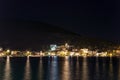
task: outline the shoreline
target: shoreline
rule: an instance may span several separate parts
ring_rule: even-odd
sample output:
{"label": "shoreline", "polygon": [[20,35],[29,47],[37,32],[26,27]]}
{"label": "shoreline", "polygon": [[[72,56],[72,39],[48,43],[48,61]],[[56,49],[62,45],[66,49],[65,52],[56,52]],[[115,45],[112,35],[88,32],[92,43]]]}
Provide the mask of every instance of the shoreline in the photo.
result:
{"label": "shoreline", "polygon": [[68,57],[69,58],[112,58],[113,57],[120,58],[120,56],[0,56],[0,58],[4,58],[8,57],[13,58],[26,58],[24,57],[28,58],[26,57],[33,58],[42,58],[47,57],[54,58],[55,57],[64,58]]}

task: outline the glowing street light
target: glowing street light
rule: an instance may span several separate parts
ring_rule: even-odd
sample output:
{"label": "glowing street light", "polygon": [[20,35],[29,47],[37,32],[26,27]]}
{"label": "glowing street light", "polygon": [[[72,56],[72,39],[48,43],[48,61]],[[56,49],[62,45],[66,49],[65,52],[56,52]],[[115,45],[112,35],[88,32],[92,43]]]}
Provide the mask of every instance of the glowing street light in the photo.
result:
{"label": "glowing street light", "polygon": [[10,52],[9,48],[6,52],[9,53],[10,53]]}

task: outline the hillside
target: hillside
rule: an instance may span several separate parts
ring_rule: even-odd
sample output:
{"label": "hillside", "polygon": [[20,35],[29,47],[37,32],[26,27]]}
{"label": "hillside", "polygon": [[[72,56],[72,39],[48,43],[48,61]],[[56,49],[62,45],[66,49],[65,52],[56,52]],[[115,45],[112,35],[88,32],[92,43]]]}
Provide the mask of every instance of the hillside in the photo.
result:
{"label": "hillside", "polygon": [[46,48],[48,48],[50,44],[59,44],[57,45],[64,44],[66,42],[67,42],[76,46],[77,47],[85,47],[92,48],[90,47],[102,48],[106,48],[115,44],[113,43],[105,40],[93,38],[82,36],[79,35],[75,33],[61,28],[56,26],[44,23],[31,21],[24,21],[18,20],[16,21],[1,21],[0,24],[1,27],[0,32],[1,39],[0,40],[0,45],[6,48],[17,49],[23,50],[27,49],[38,50]]}

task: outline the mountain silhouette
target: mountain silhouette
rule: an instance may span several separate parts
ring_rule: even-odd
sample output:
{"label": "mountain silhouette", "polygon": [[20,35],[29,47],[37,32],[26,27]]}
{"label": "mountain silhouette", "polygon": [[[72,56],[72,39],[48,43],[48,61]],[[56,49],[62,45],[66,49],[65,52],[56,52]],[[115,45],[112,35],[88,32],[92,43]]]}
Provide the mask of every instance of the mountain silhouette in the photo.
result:
{"label": "mountain silhouette", "polygon": [[1,46],[3,46],[14,49],[14,48],[17,49],[26,49],[30,48],[37,49],[42,49],[40,48],[47,45],[48,47],[51,44],[62,44],[68,41],[68,39],[71,39],[66,37],[68,37],[72,35],[78,35],[74,33],[67,30],[63,29],[59,27],[44,23],[33,21],[28,21],[18,20],[16,21],[1,21],[0,26],[1,26],[0,33],[1,38],[0,40]]}
{"label": "mountain silhouette", "polygon": [[1,21],[0,24],[0,37],[1,35],[0,44],[1,46],[6,48],[22,50],[30,49],[35,50],[39,50],[49,48],[49,45],[52,44],[56,44],[60,45],[66,43],[73,44],[78,47],[84,47],[95,46],[99,46],[104,47],[105,43],[107,45],[114,45],[111,42],[102,40],[103,39],[90,38],[83,36],[80,35],[75,33],[68,30],[66,30],[60,27],[45,23],[37,21],[33,21],[17,20],[9,20],[7,21]]}

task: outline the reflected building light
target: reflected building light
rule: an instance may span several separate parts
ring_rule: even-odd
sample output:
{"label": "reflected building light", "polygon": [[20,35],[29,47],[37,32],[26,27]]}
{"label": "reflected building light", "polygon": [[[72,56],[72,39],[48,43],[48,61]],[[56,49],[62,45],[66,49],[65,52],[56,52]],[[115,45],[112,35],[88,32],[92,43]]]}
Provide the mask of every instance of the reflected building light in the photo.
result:
{"label": "reflected building light", "polygon": [[99,65],[99,59],[100,58],[96,57],[96,66],[98,69]]}
{"label": "reflected building light", "polygon": [[107,71],[106,70],[106,63],[103,59],[102,70],[104,73],[103,75],[104,77]]}
{"label": "reflected building light", "polygon": [[10,58],[11,57],[7,56],[6,65],[5,64],[4,76],[3,80],[12,80],[11,77],[11,71],[10,62]]}
{"label": "reflected building light", "polygon": [[70,65],[68,60],[65,60],[64,63],[62,71],[62,80],[71,80],[71,74],[70,69]]}
{"label": "reflected building light", "polygon": [[50,69],[51,67],[50,74],[50,80],[55,80],[59,79],[59,78],[58,74],[59,76],[58,68],[58,61],[54,60],[51,62],[51,66]]}
{"label": "reflected building light", "polygon": [[[79,61],[77,60],[76,64],[76,68],[80,68],[79,67]],[[80,69],[76,69],[78,70]]]}
{"label": "reflected building light", "polygon": [[40,61],[42,61],[42,56],[40,56]]}
{"label": "reflected building light", "polygon": [[38,80],[42,80],[43,78],[44,71],[43,70],[43,63],[41,58],[39,62],[38,73]]}
{"label": "reflected building light", "polygon": [[84,59],[87,58],[87,54],[83,54],[83,57]]}
{"label": "reflected building light", "polygon": [[79,56],[77,56],[77,62],[79,62]]}
{"label": "reflected building light", "polygon": [[75,74],[76,74],[75,78],[76,80],[80,80],[81,79],[80,74],[80,68],[79,61],[77,59],[76,65],[76,69],[75,72],[76,70]]}
{"label": "reflected building light", "polygon": [[[118,70],[118,79],[120,79],[120,63],[119,63]],[[120,62],[120,57],[119,59],[118,63],[119,61]]]}
{"label": "reflected building light", "polygon": [[58,57],[57,56],[53,56],[53,60],[56,61],[57,61]]}
{"label": "reflected building light", "polygon": [[30,66],[29,55],[27,58],[25,69],[24,80],[31,80],[31,73]]}
{"label": "reflected building light", "polygon": [[88,69],[87,62],[87,58],[85,56],[83,59],[82,69],[83,71],[82,80],[88,80],[89,79],[88,74]]}
{"label": "reflected building light", "polygon": [[99,68],[99,64],[98,57],[96,57],[96,73],[97,73],[95,78],[97,79],[95,80],[99,79],[99,74],[100,76],[99,71],[100,73]]}
{"label": "reflected building light", "polygon": [[109,69],[109,73],[110,79],[114,80],[112,79],[113,77],[113,73],[114,75],[113,70],[113,68],[112,57],[110,57]]}

